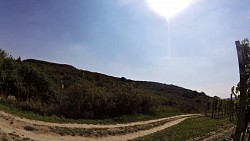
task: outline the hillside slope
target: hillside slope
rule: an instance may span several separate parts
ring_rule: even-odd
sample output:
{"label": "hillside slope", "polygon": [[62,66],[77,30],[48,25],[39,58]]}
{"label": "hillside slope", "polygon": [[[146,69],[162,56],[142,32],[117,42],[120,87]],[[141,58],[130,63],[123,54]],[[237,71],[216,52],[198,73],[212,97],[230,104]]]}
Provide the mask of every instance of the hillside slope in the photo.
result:
{"label": "hillside slope", "polygon": [[169,107],[176,111],[181,112],[198,112],[202,111],[206,103],[210,98],[209,96],[205,95],[205,93],[199,93],[199,92],[183,88],[178,86],[159,83],[157,82],[137,81],[129,80],[123,77],[119,78],[98,73],[94,72],[91,72],[84,70],[77,69],[69,65],[63,64],[59,64],[43,61],[32,59],[28,59],[23,62],[28,62],[40,69],[48,74],[50,78],[52,78],[54,82],[59,84],[60,80],[63,80],[66,89],[78,81],[88,81],[95,85],[93,87],[104,87],[108,89],[113,88],[113,86],[126,84],[133,85],[133,88],[138,88],[149,94],[157,97],[161,99],[161,105]]}
{"label": "hillside slope", "polygon": [[89,119],[118,118],[125,115],[151,114],[166,113],[180,113],[203,112],[206,102],[211,98],[202,93],[201,93],[176,86],[153,82],[137,81],[130,80],[123,77],[119,78],[85,70],[81,70],[66,64],[60,64],[32,59],[21,61],[20,57],[15,59],[4,51],[0,49],[0,103],[4,104],[8,106],[13,106],[18,109],[35,112],[41,115],[53,115],[75,119],[87,118]]}

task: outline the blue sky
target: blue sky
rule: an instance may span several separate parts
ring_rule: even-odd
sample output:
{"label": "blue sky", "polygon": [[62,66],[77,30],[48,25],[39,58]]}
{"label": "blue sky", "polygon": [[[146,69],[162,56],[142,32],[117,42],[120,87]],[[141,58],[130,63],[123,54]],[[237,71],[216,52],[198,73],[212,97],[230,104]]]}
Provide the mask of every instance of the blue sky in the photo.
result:
{"label": "blue sky", "polygon": [[32,58],[61,63],[65,63],[70,64],[80,69],[88,70],[118,77],[125,77],[129,79],[138,80],[154,81],[168,84],[172,84],[199,91],[202,91],[211,96],[216,95],[223,98],[229,96],[231,87],[236,84],[239,80],[236,51],[234,43],[235,40],[241,40],[246,37],[250,38],[250,0],[196,0],[187,8],[168,20],[154,12],[148,5],[146,0],[0,0],[0,47],[15,57],[21,56],[23,59]]}

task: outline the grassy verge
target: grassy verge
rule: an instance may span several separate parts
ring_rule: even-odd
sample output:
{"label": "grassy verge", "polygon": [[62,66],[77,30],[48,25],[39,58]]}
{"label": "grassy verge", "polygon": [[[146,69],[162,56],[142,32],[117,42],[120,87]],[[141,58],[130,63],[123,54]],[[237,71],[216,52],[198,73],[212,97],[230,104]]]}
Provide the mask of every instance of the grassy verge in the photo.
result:
{"label": "grassy verge", "polygon": [[219,130],[221,128],[228,128],[234,125],[232,123],[231,125],[227,119],[228,118],[218,119],[212,119],[208,117],[199,117],[197,118],[189,119],[182,122],[181,123],[161,131],[150,135],[135,139],[135,141],[182,141],[194,138],[199,136],[203,136],[210,132]]}
{"label": "grassy verge", "polygon": [[50,132],[56,133],[62,135],[74,135],[88,137],[101,137],[110,135],[114,136],[115,135],[122,135],[130,133],[137,132],[154,128],[172,121],[175,120],[180,119],[178,118],[169,118],[171,119],[167,119],[160,121],[158,121],[151,123],[139,125],[135,125],[122,127],[116,127],[111,129],[105,128],[74,128],[56,127],[50,127]]}
{"label": "grassy verge", "polygon": [[168,117],[181,114],[182,113],[160,113],[153,115],[142,115],[128,116],[124,116],[113,118],[98,120],[82,119],[76,120],[72,119],[68,119],[60,117],[54,116],[42,116],[38,114],[32,113],[34,112],[23,111],[12,106],[9,106],[2,103],[0,103],[0,110],[4,111],[4,112],[19,116],[19,117],[23,117],[28,119],[37,120],[48,122],[59,123],[77,123],[82,124],[80,123],[95,124],[108,124],[125,123],[132,122],[149,120],[158,118],[167,117]]}

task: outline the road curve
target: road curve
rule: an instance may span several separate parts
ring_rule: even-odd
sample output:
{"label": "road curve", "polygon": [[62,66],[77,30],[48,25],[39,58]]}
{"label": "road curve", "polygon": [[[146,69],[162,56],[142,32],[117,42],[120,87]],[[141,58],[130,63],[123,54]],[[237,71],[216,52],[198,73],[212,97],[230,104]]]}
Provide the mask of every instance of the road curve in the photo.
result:
{"label": "road curve", "polygon": [[[123,124],[105,125],[82,124],[76,124],[62,123],[64,124],[56,123],[52,123],[27,119],[18,117],[4,112],[0,110],[0,139],[5,137],[11,140],[11,138],[28,138],[37,141],[64,141],[62,140],[69,141],[116,141],[129,140],[144,136],[150,134],[157,132],[177,124],[183,121],[188,118],[196,117],[197,116],[202,116],[198,114],[193,114],[181,115],[153,120],[139,122],[135,122]],[[110,136],[112,135],[101,137],[87,137],[67,135],[62,136],[58,134],[49,132],[49,128],[52,127],[78,128],[82,128],[86,129],[91,128],[109,128],[106,130],[113,129],[123,127],[138,125],[145,125],[156,122],[166,120],[171,119],[170,121],[159,126],[146,130],[119,135]],[[36,131],[28,131],[23,128],[27,126],[34,126],[36,129]],[[48,130],[48,132],[38,132],[44,130],[42,131]]]}

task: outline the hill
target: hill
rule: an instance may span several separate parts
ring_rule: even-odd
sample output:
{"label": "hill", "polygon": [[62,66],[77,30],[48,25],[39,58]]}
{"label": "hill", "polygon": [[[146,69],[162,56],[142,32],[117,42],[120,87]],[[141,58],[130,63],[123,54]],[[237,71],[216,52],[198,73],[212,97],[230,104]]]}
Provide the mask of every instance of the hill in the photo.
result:
{"label": "hill", "polygon": [[202,93],[177,86],[173,85],[164,84],[156,82],[139,81],[127,80],[125,77],[119,78],[99,73],[86,71],[87,70],[81,70],[77,69],[72,66],[64,64],[59,64],[42,61],[37,60],[33,59],[28,59],[23,62],[28,62],[42,70],[48,73],[53,80],[58,83],[62,80],[64,81],[66,87],[70,87],[73,83],[82,79],[88,80],[92,83],[94,83],[97,87],[102,86],[109,88],[109,85],[115,85],[112,82],[120,85],[128,83],[128,84],[132,84],[137,88],[143,89],[152,95],[163,98],[163,105],[173,107],[180,111],[185,112],[193,112],[202,111],[205,103],[211,98],[203,93]]}
{"label": "hill", "polygon": [[15,59],[1,50],[0,59],[0,76],[1,81],[0,86],[1,101],[14,105],[23,110],[32,111],[44,115],[54,115],[63,116],[67,118],[72,118],[76,119],[83,118],[96,118],[100,119],[125,115],[150,114],[154,114],[160,112],[180,112],[185,113],[196,112],[200,112],[204,111],[206,102],[211,98],[203,93],[202,93],[177,86],[164,84],[155,82],[137,81],[129,80],[123,77],[119,78],[95,72],[92,72],[78,69],[70,65],[53,63],[40,60],[30,59],[22,61],[19,59]]}

